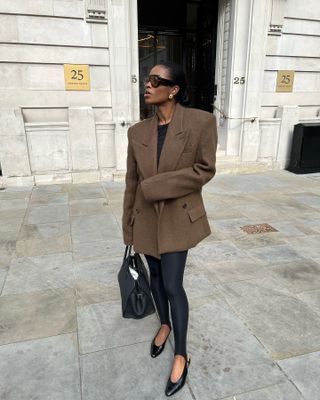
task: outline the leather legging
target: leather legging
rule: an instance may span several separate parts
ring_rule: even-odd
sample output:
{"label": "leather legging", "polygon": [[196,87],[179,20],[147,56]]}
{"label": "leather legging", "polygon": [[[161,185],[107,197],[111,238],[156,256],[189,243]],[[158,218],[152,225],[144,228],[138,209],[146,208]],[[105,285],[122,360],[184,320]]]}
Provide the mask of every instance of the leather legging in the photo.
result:
{"label": "leather legging", "polygon": [[175,342],[175,354],[187,356],[186,347],[187,333],[189,312],[189,308],[187,296],[183,286],[183,277],[187,256],[187,251],[164,253],[160,255],[161,260],[149,255],[145,255],[149,267],[150,275],[150,287],[154,299],[161,323],[171,326],[169,315],[169,303],[170,305],[171,317],[173,325],[174,338]]}

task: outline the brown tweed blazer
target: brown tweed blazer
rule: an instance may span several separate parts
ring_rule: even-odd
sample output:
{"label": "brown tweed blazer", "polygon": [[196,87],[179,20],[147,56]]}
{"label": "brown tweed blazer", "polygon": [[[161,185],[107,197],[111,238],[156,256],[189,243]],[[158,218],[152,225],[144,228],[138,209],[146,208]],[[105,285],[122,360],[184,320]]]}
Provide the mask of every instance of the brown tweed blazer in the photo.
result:
{"label": "brown tweed blazer", "polygon": [[141,253],[151,255],[159,259],[162,253],[186,250],[194,246],[211,233],[202,198],[202,186],[215,176],[215,168],[217,141],[217,129],[215,116],[207,112],[182,106],[177,104],[173,117],[169,125],[160,157],[158,171],[157,167],[157,129],[158,119],[157,115],[136,124],[128,129],[128,139],[126,183],[123,201],[123,213],[122,217],[123,239],[125,244],[132,244],[135,251]]}

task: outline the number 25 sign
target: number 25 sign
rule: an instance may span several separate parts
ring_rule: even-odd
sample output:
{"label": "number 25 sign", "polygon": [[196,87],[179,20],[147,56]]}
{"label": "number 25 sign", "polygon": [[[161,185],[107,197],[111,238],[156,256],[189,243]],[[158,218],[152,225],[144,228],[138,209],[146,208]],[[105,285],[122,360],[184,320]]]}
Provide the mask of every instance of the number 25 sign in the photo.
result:
{"label": "number 25 sign", "polygon": [[64,64],[65,87],[66,90],[76,90],[81,91],[86,90],[86,91],[90,90],[90,84],[89,65],[69,64]]}
{"label": "number 25 sign", "polygon": [[293,90],[294,75],[294,71],[292,70],[279,70],[277,74],[276,92],[292,92]]}

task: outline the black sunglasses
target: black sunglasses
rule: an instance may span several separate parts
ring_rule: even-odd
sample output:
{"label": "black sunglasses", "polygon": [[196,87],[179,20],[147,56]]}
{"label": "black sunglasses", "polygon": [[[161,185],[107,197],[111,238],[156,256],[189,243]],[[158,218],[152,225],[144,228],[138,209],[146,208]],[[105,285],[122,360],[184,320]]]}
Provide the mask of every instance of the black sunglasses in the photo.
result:
{"label": "black sunglasses", "polygon": [[163,78],[158,75],[150,75],[144,79],[144,83],[145,85],[150,81],[152,87],[156,88],[157,87],[161,85],[166,86],[172,86],[176,84],[173,81]]}

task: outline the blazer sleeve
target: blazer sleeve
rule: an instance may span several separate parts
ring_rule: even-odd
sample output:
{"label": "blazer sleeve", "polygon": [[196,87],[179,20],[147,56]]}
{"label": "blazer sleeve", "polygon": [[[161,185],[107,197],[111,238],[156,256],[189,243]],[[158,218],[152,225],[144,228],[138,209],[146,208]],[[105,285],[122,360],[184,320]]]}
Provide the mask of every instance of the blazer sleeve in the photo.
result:
{"label": "blazer sleeve", "polygon": [[130,245],[133,244],[133,214],[132,216],[133,206],[135,201],[136,191],[138,183],[137,164],[134,155],[132,147],[131,138],[131,128],[129,128],[127,134],[128,138],[127,157],[127,169],[125,177],[125,188],[123,200],[122,230],[123,232],[123,240],[126,245]]}
{"label": "blazer sleeve", "polygon": [[213,114],[206,122],[202,129],[197,151],[196,160],[192,167],[157,174],[144,180],[140,183],[142,191],[146,200],[154,202],[157,201],[181,197],[199,189],[210,180],[212,179],[216,171],[215,165],[216,161],[217,137],[217,130],[216,119]]}

